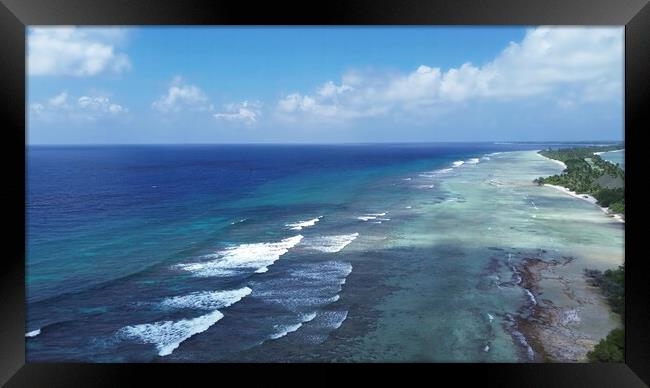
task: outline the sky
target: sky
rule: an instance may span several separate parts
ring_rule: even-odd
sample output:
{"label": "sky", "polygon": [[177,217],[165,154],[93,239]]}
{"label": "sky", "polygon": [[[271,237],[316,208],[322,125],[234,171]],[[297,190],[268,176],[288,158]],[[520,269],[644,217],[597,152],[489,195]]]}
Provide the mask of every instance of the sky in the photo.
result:
{"label": "sky", "polygon": [[270,143],[316,143],[490,141],[562,141],[623,140],[624,27],[281,27],[100,27],[29,27],[27,35],[27,144]]}

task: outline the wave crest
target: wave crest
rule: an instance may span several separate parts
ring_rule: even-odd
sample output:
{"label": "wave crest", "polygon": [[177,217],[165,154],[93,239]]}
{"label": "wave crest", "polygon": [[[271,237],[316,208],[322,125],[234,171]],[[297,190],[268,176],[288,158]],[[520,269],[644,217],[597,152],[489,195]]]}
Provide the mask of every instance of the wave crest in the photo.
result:
{"label": "wave crest", "polygon": [[321,236],[306,238],[302,245],[309,249],[315,250],[328,253],[335,253],[340,251],[355,240],[359,235],[359,233],[354,233],[345,235]]}
{"label": "wave crest", "polygon": [[236,303],[253,291],[248,287],[244,287],[236,290],[214,291],[204,291],[191,293],[187,295],[177,296],[171,297],[166,299],[161,302],[161,307],[172,308],[191,308],[205,310],[214,310],[230,306]]}
{"label": "wave crest", "polygon": [[319,217],[310,220],[304,221],[300,221],[296,223],[289,223],[284,226],[291,228],[289,229],[293,230],[301,230],[304,228],[310,227],[315,225],[323,216],[319,216]]}
{"label": "wave crest", "polygon": [[263,243],[243,244],[220,251],[207,257],[216,257],[212,261],[177,264],[175,268],[191,272],[196,276],[202,277],[223,276],[233,275],[246,270],[253,270],[257,273],[262,273],[268,271],[267,267],[271,265],[303,239],[303,235],[298,235],[292,237],[286,238],[278,242],[270,243]]}
{"label": "wave crest", "polygon": [[123,328],[118,331],[118,336],[128,339],[134,339],[142,343],[154,344],[158,351],[158,355],[162,356],[166,356],[172,353],[182,342],[195,335],[203,332],[223,318],[223,314],[220,311],[216,310],[208,314],[192,319],[184,319],[177,321],[166,321],[128,326]]}

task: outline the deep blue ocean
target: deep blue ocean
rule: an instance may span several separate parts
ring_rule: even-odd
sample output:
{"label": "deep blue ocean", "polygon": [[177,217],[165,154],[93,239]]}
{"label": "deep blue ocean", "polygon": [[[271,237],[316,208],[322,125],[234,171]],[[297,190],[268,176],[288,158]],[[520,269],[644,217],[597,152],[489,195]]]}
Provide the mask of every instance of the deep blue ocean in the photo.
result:
{"label": "deep blue ocean", "polygon": [[[354,295],[339,297],[353,268],[345,254],[363,255],[353,248],[355,239],[375,222],[381,233],[390,233],[391,224],[385,210],[402,204],[410,192],[390,183],[407,174],[449,167],[453,161],[479,157],[494,152],[545,148],[539,144],[437,144],[335,145],[28,146],[27,151],[27,253],[26,266],[27,302],[27,360],[32,361],[80,361],[103,362],[142,361],[213,361],[237,359],[237,354],[291,333],[300,333],[303,341],[320,344],[355,311]],[[372,276],[392,276],[378,272]]]}

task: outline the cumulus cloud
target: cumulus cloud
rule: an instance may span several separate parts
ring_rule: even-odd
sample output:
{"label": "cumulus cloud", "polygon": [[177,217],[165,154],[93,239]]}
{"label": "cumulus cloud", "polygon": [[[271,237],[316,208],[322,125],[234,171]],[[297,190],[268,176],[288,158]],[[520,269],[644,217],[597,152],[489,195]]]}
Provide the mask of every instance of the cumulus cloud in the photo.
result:
{"label": "cumulus cloud", "polygon": [[213,109],[209,102],[208,98],[201,89],[196,86],[185,83],[181,77],[175,77],[166,93],[157,100],[152,103],[152,108],[163,113],[178,112],[186,109],[198,111],[204,111]]}
{"label": "cumulus cloud", "polygon": [[117,28],[107,28],[103,29],[91,28],[63,27],[30,28],[28,36],[28,53],[27,64],[29,76],[43,76],[60,75],[81,77],[92,76],[106,72],[118,73],[131,68],[128,56],[124,53],[117,51],[117,45],[124,41],[126,34],[124,30]]}
{"label": "cumulus cloud", "polygon": [[129,110],[118,104],[111,103],[110,99],[106,97],[97,97],[83,96],[78,99],[77,103],[80,108],[89,111],[95,112],[106,113],[114,115],[127,112]]}
{"label": "cumulus cloud", "polygon": [[565,109],[581,104],[598,101],[622,101],[623,63],[623,28],[594,28],[538,27],[527,31],[521,42],[512,42],[492,60],[480,67],[468,62],[447,70],[423,64],[413,71],[405,74],[368,74],[358,71],[344,74],[339,84],[329,81],[310,94],[290,93],[278,101],[276,110],[279,116],[285,119],[329,123],[338,121],[343,122],[366,117],[379,117],[392,113],[397,117],[405,117],[409,115],[430,114],[448,109],[456,104],[479,99],[488,99],[495,101],[518,99],[536,96],[554,100],[556,105]]}
{"label": "cumulus cloud", "polygon": [[64,91],[46,100],[48,102],[37,102],[30,105],[30,111],[35,117],[47,120],[94,120],[111,117],[116,117],[128,113],[128,109],[122,105],[112,102],[109,97],[101,96],[81,96],[72,102],[68,102],[69,98],[67,91]]}
{"label": "cumulus cloud", "polygon": [[67,91],[64,91],[59,94],[49,99],[49,105],[53,107],[62,107],[66,106],[68,95]]}
{"label": "cumulus cloud", "polygon": [[372,104],[374,97],[371,88],[356,89],[350,85],[344,84],[337,85],[330,81],[319,88],[314,95],[305,95],[298,93],[293,93],[286,96],[277,102],[277,112],[281,120],[292,121],[300,120],[304,123],[308,123],[310,119],[314,119],[323,124],[337,123],[365,117],[370,117],[386,112],[386,107]]}
{"label": "cumulus cloud", "polygon": [[237,123],[241,123],[249,126],[254,124],[259,120],[261,104],[259,102],[255,102],[243,101],[245,102],[226,104],[224,112],[215,113],[214,116],[217,119]]}

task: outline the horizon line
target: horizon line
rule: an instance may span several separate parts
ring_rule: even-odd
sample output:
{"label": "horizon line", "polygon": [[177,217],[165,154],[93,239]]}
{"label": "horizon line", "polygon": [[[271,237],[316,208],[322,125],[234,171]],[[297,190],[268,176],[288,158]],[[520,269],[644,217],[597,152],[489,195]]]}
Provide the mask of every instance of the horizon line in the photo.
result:
{"label": "horizon line", "polygon": [[375,144],[379,145],[384,144],[465,144],[471,143],[480,144],[493,144],[497,145],[518,144],[569,144],[592,143],[607,143],[624,144],[625,140],[610,140],[575,140],[571,141],[561,140],[549,140],[521,141],[507,140],[485,141],[396,141],[374,142],[200,142],[174,143],[170,142],[158,143],[36,143],[34,144],[26,143],[25,147],[34,146],[150,146],[179,145],[356,145]]}

